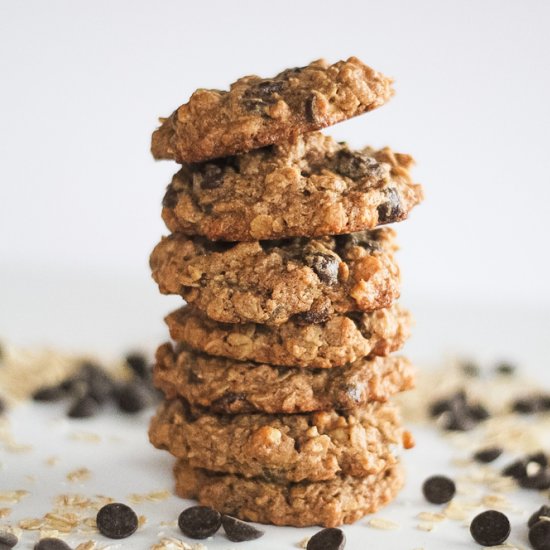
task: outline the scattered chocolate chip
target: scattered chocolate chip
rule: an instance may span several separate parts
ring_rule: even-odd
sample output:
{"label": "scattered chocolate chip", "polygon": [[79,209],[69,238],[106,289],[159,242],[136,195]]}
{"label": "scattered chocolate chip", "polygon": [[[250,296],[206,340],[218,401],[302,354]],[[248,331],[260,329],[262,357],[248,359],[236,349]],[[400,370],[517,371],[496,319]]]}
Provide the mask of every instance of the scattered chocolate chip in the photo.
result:
{"label": "scattered chocolate chip", "polygon": [[380,167],[379,163],[372,157],[364,153],[358,151],[354,152],[344,149],[339,152],[336,158],[336,162],[335,171],[344,176],[353,179],[360,179],[378,172]]}
{"label": "scattered chocolate chip", "polygon": [[318,532],[310,538],[306,546],[306,550],[343,550],[345,546],[346,540],[343,531],[337,528],[327,528]]}
{"label": "scattered chocolate chip", "polygon": [[8,548],[11,548],[15,546],[18,542],[18,537],[13,534],[9,532],[5,531],[0,531],[0,548],[2,545]]}
{"label": "scattered chocolate chip", "polygon": [[132,414],[141,411],[151,404],[152,400],[150,391],[141,380],[138,379],[127,382],[117,389],[116,396],[117,405],[120,410]]}
{"label": "scattered chocolate chip", "polygon": [[537,511],[532,514],[528,521],[528,527],[530,528],[539,521],[541,516],[548,517],[550,517],[550,506],[546,505],[542,505]]}
{"label": "scattered chocolate chip", "polygon": [[338,281],[338,274],[340,262],[337,257],[329,254],[321,253],[309,253],[304,256],[304,261],[317,275],[320,281],[329,285],[335,285]]}
{"label": "scattered chocolate chip", "polygon": [[506,477],[511,477],[517,480],[527,476],[527,473],[525,461],[521,460],[517,460],[507,466],[502,470],[501,474]]}
{"label": "scattered chocolate chip", "polygon": [[542,451],[538,451],[540,452],[533,453],[527,456],[526,459],[526,463],[530,463],[534,462],[542,467],[547,467],[549,464],[548,460],[548,456]]}
{"label": "scattered chocolate chip", "polygon": [[222,523],[221,516],[216,510],[206,506],[193,506],[182,511],[178,518],[178,525],[183,534],[194,539],[204,539],[215,534],[219,529]]}
{"label": "scattered chocolate chip", "polygon": [[148,380],[150,376],[151,370],[149,367],[146,357],[143,354],[136,352],[126,355],[125,360],[126,363],[136,376],[143,379]]}
{"label": "scattered chocolate chip", "polygon": [[138,529],[138,518],[134,511],[127,505],[120,503],[111,503],[102,507],[98,512],[96,518],[97,527],[101,534],[109,538],[116,539],[126,538],[133,534]]}
{"label": "scattered chocolate chip", "polygon": [[478,462],[483,463],[488,463],[492,462],[501,456],[503,452],[503,449],[498,447],[489,447],[491,448],[482,449],[478,451],[473,455],[473,459]]}
{"label": "scattered chocolate chip", "polygon": [[401,201],[399,194],[395,188],[391,187],[385,189],[386,201],[378,206],[377,210],[378,214],[378,224],[385,224],[403,220],[405,213],[402,208]]}
{"label": "scattered chocolate chip", "polygon": [[71,418],[86,418],[91,417],[95,415],[99,412],[100,407],[98,402],[92,397],[88,395],[84,395],[84,396],[77,398],[68,410],[67,415]]}
{"label": "scattered chocolate chip", "polygon": [[474,540],[479,544],[483,546],[496,546],[504,543],[510,535],[511,527],[508,518],[501,512],[494,510],[488,510],[477,515],[472,521],[470,525],[470,532]]}
{"label": "scattered chocolate chip", "polygon": [[6,408],[6,406],[5,402],[1,397],[0,399],[0,415],[1,415],[5,412]]}
{"label": "scattered chocolate chip", "polygon": [[443,429],[451,431],[467,431],[475,427],[481,421],[489,417],[488,411],[480,404],[472,404],[468,403],[465,392],[461,390],[450,397],[445,399],[441,399],[436,401],[430,405],[429,412],[430,416],[435,417],[442,417],[442,425]]}
{"label": "scattered chocolate chip", "polygon": [[480,370],[479,366],[475,363],[471,361],[466,361],[461,363],[460,368],[464,374],[465,375],[469,377],[478,377],[480,374]]}
{"label": "scattered chocolate chip", "polygon": [[535,395],[528,396],[515,400],[512,404],[512,410],[520,414],[532,414],[545,411],[550,410],[550,396],[542,394],[537,394]]}
{"label": "scattered chocolate chip", "polygon": [[528,475],[524,477],[518,479],[519,484],[522,488],[531,489],[542,491],[545,490],[550,489],[550,469],[541,467],[541,469],[536,473],[532,475]]}
{"label": "scattered chocolate chip", "polygon": [[488,410],[482,405],[478,403],[477,404],[469,405],[468,410],[469,415],[474,419],[478,421],[482,421],[487,419],[491,416]]}
{"label": "scattered chocolate chip", "polygon": [[529,541],[532,546],[534,550],[550,550],[550,521],[542,520],[534,524],[529,530]]}
{"label": "scattered chocolate chip", "polygon": [[46,402],[51,402],[60,400],[67,396],[67,392],[59,385],[53,386],[48,386],[37,389],[32,395],[32,399],[35,401]]}
{"label": "scattered chocolate chip", "polygon": [[495,372],[500,375],[509,376],[515,374],[516,370],[516,366],[511,363],[502,361],[495,366]]}
{"label": "scattered chocolate chip", "polygon": [[66,543],[63,540],[51,537],[47,537],[49,538],[44,538],[37,542],[34,547],[34,550],[71,550],[70,546]]}
{"label": "scattered chocolate chip", "polygon": [[454,482],[449,477],[437,475],[427,478],[422,486],[422,490],[425,497],[430,503],[437,504],[443,504],[449,502],[454,496],[456,492],[456,487]]}
{"label": "scattered chocolate chip", "polygon": [[228,539],[233,542],[240,542],[254,540],[258,539],[264,535],[264,531],[258,529],[250,524],[228,515],[222,515],[221,522]]}

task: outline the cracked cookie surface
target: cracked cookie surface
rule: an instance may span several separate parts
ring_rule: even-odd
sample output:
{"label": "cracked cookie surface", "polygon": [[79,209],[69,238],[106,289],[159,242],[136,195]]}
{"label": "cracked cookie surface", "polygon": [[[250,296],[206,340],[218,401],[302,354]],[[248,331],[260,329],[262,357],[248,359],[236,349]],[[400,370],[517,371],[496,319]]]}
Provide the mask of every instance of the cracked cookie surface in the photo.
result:
{"label": "cracked cookie surface", "polygon": [[206,163],[184,166],[173,178],[164,197],[162,216],[168,228],[173,232],[204,236],[212,240],[245,241],[303,236],[335,235],[371,229],[379,225],[405,220],[411,209],[423,199],[421,186],[413,183],[409,171],[413,161],[412,157],[385,148],[377,151],[369,147],[355,151],[325,135],[315,132],[296,137],[293,141]]}
{"label": "cracked cookie surface", "polygon": [[180,107],[169,117],[161,120],[161,126],[153,133],[151,151],[155,159],[171,159],[181,162],[199,162],[210,159],[229,156],[272,144],[286,141],[299,134],[320,129],[371,110],[384,104],[392,96],[391,79],[365,65],[358,58],[352,57],[347,60],[330,65],[324,60],[317,60],[304,67],[288,69],[271,78],[261,78],[255,75],[243,77],[232,84],[229,91],[201,89],[194,92],[188,102]]}
{"label": "cracked cookie surface", "polygon": [[353,311],[370,311],[390,306],[399,296],[399,270],[394,260],[395,245],[395,232],[388,227],[374,230],[333,237],[299,238],[276,241],[258,241],[242,243],[212,242],[200,237],[191,238],[180,234],[173,234],[162,239],[152,252],[150,262],[153,276],[163,294],[180,294],[188,303],[192,303],[213,320],[230,323],[245,323],[280,324],[299,314],[299,320],[308,323],[319,323],[328,320],[332,314]]}
{"label": "cracked cookie surface", "polygon": [[284,525],[300,527],[319,525],[326,527],[335,527],[342,524],[351,524],[367,514],[375,512],[394,499],[403,484],[404,476],[399,463],[378,474],[360,478],[348,476],[340,476],[328,481],[283,484],[255,479],[248,479],[232,474],[216,474],[205,470],[192,468],[185,460],[178,460],[174,468],[176,483],[176,492],[181,498],[197,499],[201,505],[213,507],[220,512],[248,521],[278,525]]}
{"label": "cracked cookie surface", "polygon": [[184,397],[192,406],[206,408],[215,413],[235,414],[260,412],[289,414],[336,409],[340,411],[353,409],[374,401],[385,402],[394,394],[412,388],[414,383],[414,371],[410,362],[403,357],[396,356],[361,359],[345,367],[330,369],[314,369],[290,368],[212,357],[183,349],[173,348],[171,344],[164,344],[157,349],[154,371],[154,384],[165,393],[166,398]]}
{"label": "cracked cookie surface", "polygon": [[389,403],[371,403],[347,413],[332,411],[303,414],[274,415],[264,414],[217,415],[203,410],[192,410],[182,398],[163,402],[151,422],[149,436],[153,445],[189,462],[191,466],[219,472],[239,474],[245,477],[258,477],[273,481],[284,482],[315,481],[331,479],[341,474],[361,477],[379,473],[397,462],[396,451],[402,441],[403,433],[396,407]]}
{"label": "cracked cookie surface", "polygon": [[326,322],[314,324],[291,320],[279,325],[262,325],[254,323],[235,324],[215,322],[193,305],[185,306],[169,314],[165,319],[173,341],[184,343],[197,351],[206,353],[210,355],[291,367],[324,368],[340,367],[366,356],[384,356],[401,348],[410,335],[411,317],[408,311],[394,303],[391,307],[366,313],[354,312],[330,317]]}

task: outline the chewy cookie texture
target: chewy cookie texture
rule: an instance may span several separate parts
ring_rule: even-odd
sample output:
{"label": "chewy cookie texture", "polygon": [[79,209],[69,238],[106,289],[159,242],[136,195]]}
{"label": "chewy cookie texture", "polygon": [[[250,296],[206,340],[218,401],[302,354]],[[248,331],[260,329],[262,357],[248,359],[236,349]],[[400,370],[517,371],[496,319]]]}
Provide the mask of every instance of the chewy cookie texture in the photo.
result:
{"label": "chewy cookie texture", "polygon": [[398,454],[415,443],[403,427],[391,397],[414,386],[414,370],[408,359],[395,354],[410,336],[411,316],[396,303],[400,290],[400,272],[395,260],[395,231],[383,225],[405,220],[423,197],[423,189],[411,176],[413,158],[387,148],[354,150],[317,131],[382,105],[392,96],[391,80],[352,57],[331,65],[321,60],[304,67],[286,70],[272,78],[245,76],[231,85],[229,91],[199,89],[153,132],[152,151],[154,158],[175,160],[182,165],[165,192],[161,216],[171,233],[159,242],[150,256],[152,275],[162,293],[179,295],[188,303],[165,317],[173,342],[161,345],[157,351],[153,379],[166,398],[151,422],[149,434],[152,444],[177,458],[174,470],[177,494],[241,519],[280,525],[329,527],[352,522],[392,501],[403,483]]}

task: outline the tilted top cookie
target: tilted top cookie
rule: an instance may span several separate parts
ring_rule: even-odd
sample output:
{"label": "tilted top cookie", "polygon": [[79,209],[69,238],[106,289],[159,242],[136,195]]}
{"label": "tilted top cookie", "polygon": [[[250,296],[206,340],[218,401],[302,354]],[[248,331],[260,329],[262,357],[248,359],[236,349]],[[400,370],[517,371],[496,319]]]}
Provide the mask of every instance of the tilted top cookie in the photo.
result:
{"label": "tilted top cookie", "polygon": [[236,156],[205,163],[186,165],[174,176],[163,200],[163,218],[169,230],[190,235],[202,235],[213,240],[246,241],[301,236],[333,235],[371,229],[378,225],[404,220],[412,208],[422,200],[422,189],[420,185],[412,183],[409,170],[414,160],[408,155],[393,153],[388,147],[377,151],[368,147],[358,151],[350,150],[346,145],[318,132],[311,132],[287,142]]}
{"label": "tilted top cookie", "polygon": [[332,65],[323,60],[316,61],[305,67],[288,69],[274,77],[265,79],[254,75],[241,78],[232,84],[229,91],[199,89],[193,93],[188,103],[181,106],[167,119],[163,119],[161,125],[153,134],[151,152],[156,159],[171,159],[181,162],[198,162],[245,152],[268,145],[285,141],[296,135],[323,128],[373,109],[385,103],[392,96],[391,79],[365,65],[354,56],[345,61],[340,61]]}

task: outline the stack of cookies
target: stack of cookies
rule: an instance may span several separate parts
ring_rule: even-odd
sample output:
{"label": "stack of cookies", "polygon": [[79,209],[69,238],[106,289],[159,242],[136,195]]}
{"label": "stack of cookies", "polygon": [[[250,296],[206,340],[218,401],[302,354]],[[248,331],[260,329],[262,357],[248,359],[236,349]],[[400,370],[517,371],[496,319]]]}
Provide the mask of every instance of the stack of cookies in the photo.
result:
{"label": "stack of cookies", "polygon": [[152,151],[155,158],[176,160],[181,166],[164,196],[162,216],[171,234],[161,240],[150,257],[153,276],[163,294],[181,294],[187,304],[166,318],[174,344],[163,344],[156,353],[155,382],[167,397],[149,427],[152,444],[176,456],[175,475],[178,494],[242,519],[281,525],[337,525],[354,521],[391,500],[402,485],[398,448],[412,446],[410,435],[403,430],[391,396],[413,386],[412,365],[403,357],[389,355],[401,347],[409,335],[410,315],[398,305],[400,275],[394,256],[397,248],[393,229],[378,226],[403,220],[422,197],[422,188],[410,180],[411,157],[386,148],[353,150],[317,130],[383,105],[392,95],[391,80],[354,58],[331,65],[319,60],[303,68],[288,69],[273,78],[243,77],[227,91],[199,89],[153,132]]}

